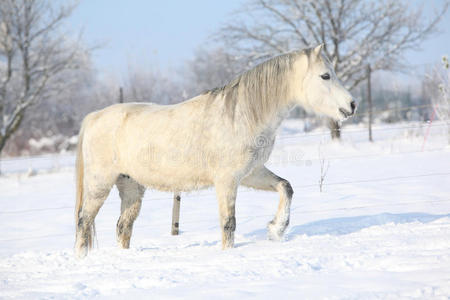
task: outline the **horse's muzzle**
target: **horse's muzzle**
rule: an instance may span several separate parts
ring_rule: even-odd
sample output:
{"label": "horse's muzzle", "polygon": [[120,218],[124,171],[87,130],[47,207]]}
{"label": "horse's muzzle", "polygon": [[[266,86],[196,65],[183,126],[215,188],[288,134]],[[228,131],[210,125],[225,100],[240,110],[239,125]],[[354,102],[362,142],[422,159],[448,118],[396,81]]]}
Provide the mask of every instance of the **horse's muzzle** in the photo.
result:
{"label": "horse's muzzle", "polygon": [[352,101],[350,104],[352,111],[351,115],[353,115],[355,113],[356,109],[356,105],[355,101]]}
{"label": "horse's muzzle", "polygon": [[355,101],[350,102],[351,112],[348,111],[342,108],[339,108],[339,110],[345,118],[347,118],[353,115],[354,115],[354,114],[356,110],[356,105]]}

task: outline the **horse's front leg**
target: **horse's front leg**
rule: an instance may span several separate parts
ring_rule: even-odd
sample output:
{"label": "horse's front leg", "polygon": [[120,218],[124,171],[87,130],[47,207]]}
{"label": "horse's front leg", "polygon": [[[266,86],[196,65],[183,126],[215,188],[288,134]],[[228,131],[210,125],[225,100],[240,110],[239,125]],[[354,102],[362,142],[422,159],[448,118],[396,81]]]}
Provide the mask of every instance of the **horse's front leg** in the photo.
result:
{"label": "horse's front leg", "polygon": [[130,241],[134,222],[138,216],[141,208],[142,199],[145,191],[145,187],[141,185],[127,175],[120,175],[116,181],[116,185],[118,189],[121,200],[121,214],[116,227],[117,239],[119,246],[125,249],[128,249],[130,245]]}
{"label": "horse's front leg", "polygon": [[216,191],[219,207],[219,212],[220,222],[222,233],[222,249],[232,248],[234,245],[234,233],[236,228],[235,209],[235,205],[237,189],[238,184],[235,179],[224,179],[220,180],[217,180],[215,184]]}
{"label": "horse's front leg", "polygon": [[290,213],[290,207],[293,194],[293,190],[289,182],[273,173],[264,166],[256,169],[250,174],[242,180],[241,184],[245,186],[261,190],[274,191],[278,191],[280,198],[277,212],[273,220],[268,223],[268,239],[277,240],[281,239],[289,223]]}

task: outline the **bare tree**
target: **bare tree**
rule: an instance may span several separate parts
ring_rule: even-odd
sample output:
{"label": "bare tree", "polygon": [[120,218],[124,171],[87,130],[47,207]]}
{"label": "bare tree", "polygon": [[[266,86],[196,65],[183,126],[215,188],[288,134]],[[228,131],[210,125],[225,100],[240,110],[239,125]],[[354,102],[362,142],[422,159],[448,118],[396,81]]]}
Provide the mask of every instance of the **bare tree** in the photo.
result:
{"label": "bare tree", "polygon": [[[36,105],[32,105],[27,109],[20,126],[8,140],[2,152],[7,155],[20,155],[39,154],[37,149],[31,146],[31,139],[39,141],[41,139],[57,141],[64,143],[77,134],[83,117],[91,111],[104,106],[95,96],[100,84],[91,68],[91,63],[87,56],[83,61],[76,59],[80,69],[72,70],[65,70],[58,75],[58,79],[54,78],[52,82],[64,81],[60,88],[58,93],[46,94],[45,101],[41,101]],[[41,151],[51,151],[52,148],[46,148]]]}
{"label": "bare tree", "polygon": [[245,65],[241,64],[237,57],[232,55],[221,48],[217,48],[213,49],[197,49],[193,58],[188,61],[185,72],[185,90],[189,98],[200,93],[213,88],[225,85],[245,69]]}
{"label": "bare tree", "polygon": [[448,127],[448,137],[450,143],[450,74],[449,61],[447,56],[443,56],[442,61],[442,65],[436,65],[429,74],[426,75],[424,81],[424,89],[426,94],[431,101],[433,108],[434,112],[438,118],[446,122]]}
{"label": "bare tree", "polygon": [[6,142],[21,124],[28,108],[41,100],[52,96],[63,90],[67,79],[60,76],[64,71],[77,68],[81,58],[87,53],[82,49],[78,40],[72,41],[61,32],[62,24],[71,14],[76,5],[72,4],[55,6],[55,2],[48,0],[1,0],[0,5],[0,154]]}
{"label": "bare tree", "polygon": [[[414,7],[410,1],[403,0],[250,0],[234,19],[220,30],[219,38],[233,54],[243,56],[253,63],[274,55],[305,47],[310,47],[321,43],[325,44],[325,52],[332,61],[337,74],[347,88],[352,89],[367,78],[366,66],[370,63],[372,71],[383,70],[398,70],[406,67],[403,55],[406,50],[419,48],[421,42],[436,32],[436,26],[448,9],[449,2],[445,1],[433,18],[427,20],[422,7]],[[337,123],[331,121],[332,137],[338,137],[339,127]]]}
{"label": "bare tree", "polygon": [[171,104],[180,102],[184,100],[182,94],[182,89],[180,84],[176,82],[175,77],[166,75],[155,69],[148,67],[129,65],[128,69],[128,73],[125,79],[124,86],[124,101],[152,102],[162,104]]}
{"label": "bare tree", "polygon": [[442,61],[443,67],[441,70],[435,69],[431,76],[433,82],[437,83],[436,87],[438,91],[431,94],[431,99],[434,105],[437,114],[440,119],[450,122],[450,74],[449,61],[447,56],[443,56]]}

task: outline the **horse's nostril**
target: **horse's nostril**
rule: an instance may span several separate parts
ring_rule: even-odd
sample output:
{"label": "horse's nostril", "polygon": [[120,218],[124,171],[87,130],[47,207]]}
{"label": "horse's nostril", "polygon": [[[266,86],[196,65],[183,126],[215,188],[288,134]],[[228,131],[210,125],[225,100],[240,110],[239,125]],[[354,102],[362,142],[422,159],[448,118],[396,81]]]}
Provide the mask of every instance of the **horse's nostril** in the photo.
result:
{"label": "horse's nostril", "polygon": [[356,105],[355,101],[352,101],[350,104],[352,111],[352,115],[355,111]]}

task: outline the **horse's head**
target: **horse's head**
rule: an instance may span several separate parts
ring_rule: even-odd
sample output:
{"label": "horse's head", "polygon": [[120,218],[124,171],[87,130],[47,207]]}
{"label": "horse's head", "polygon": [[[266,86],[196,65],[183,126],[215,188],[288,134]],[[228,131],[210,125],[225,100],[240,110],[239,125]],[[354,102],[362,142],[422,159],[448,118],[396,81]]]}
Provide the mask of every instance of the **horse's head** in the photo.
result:
{"label": "horse's head", "polygon": [[341,121],[353,115],[356,109],[356,105],[354,99],[347,89],[343,87],[336,75],[333,66],[322,51],[323,45],[320,45],[307,52],[299,62],[296,68],[300,68],[303,72],[298,72],[303,74],[298,77],[302,82],[302,87],[299,91],[298,100],[300,105],[304,106],[308,110],[330,117],[335,120]]}

